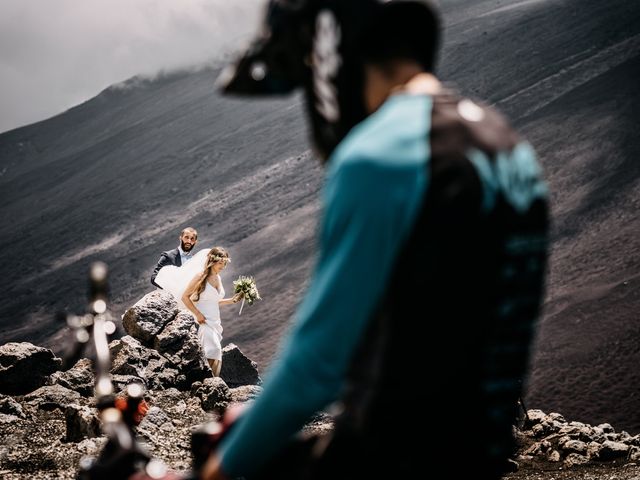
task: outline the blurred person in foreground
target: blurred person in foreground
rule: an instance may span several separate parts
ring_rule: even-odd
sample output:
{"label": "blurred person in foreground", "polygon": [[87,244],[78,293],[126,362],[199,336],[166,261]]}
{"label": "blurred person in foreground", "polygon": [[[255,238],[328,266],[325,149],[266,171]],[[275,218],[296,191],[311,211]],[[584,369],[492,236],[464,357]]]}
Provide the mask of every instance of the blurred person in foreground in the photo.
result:
{"label": "blurred person in foreground", "polygon": [[[270,1],[261,34],[238,63],[218,80],[225,92],[239,94],[281,94],[303,87],[315,146],[326,165],[318,259],[308,290],[295,315],[293,327],[269,373],[261,396],[233,425],[207,463],[201,478],[419,478],[445,464],[457,478],[496,479],[501,477],[513,448],[512,428],[542,297],[547,253],[547,190],[533,150],[495,111],[444,88],[433,72],[440,31],[436,11],[428,2],[402,0],[300,1]],[[338,413],[331,434],[306,437],[295,435],[316,412],[330,406]]]}

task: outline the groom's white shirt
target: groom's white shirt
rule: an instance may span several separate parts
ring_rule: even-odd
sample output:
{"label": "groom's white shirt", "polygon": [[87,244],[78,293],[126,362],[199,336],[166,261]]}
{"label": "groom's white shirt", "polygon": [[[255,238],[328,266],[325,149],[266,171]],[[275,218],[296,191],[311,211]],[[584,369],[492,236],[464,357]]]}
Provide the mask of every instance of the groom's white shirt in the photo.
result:
{"label": "groom's white shirt", "polygon": [[181,260],[181,264],[183,265],[189,260],[193,257],[192,253],[183,251],[183,250],[180,245],[178,248],[180,254]]}

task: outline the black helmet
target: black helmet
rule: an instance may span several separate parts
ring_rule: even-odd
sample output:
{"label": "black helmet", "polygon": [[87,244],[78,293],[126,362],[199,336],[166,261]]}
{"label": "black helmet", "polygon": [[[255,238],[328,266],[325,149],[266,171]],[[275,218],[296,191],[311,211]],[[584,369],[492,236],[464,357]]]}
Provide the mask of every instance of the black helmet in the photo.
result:
{"label": "black helmet", "polygon": [[[363,94],[364,66],[365,55],[385,44],[384,32],[379,29],[386,25],[391,12],[402,26],[401,30],[406,31],[405,25],[413,24],[414,37],[431,34],[427,30],[437,31],[434,11],[422,0],[269,0],[262,30],[237,62],[223,71],[218,82],[224,93],[252,95],[286,94],[299,87],[304,87],[316,147],[325,159],[352,127],[366,117]],[[429,24],[416,23],[416,8],[433,21]],[[413,42],[413,37],[406,40]]]}

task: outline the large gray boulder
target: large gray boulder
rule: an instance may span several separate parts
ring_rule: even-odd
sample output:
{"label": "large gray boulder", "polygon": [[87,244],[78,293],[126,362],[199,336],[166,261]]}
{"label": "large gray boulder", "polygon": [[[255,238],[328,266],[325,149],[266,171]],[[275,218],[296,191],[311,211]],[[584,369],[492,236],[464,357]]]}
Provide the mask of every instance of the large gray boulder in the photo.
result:
{"label": "large gray boulder", "polygon": [[128,335],[116,340],[112,341],[109,346],[112,361],[111,370],[111,374],[122,375],[130,375],[142,378],[146,378],[146,368],[150,360],[161,358],[158,353],[144,346],[136,339]]}
{"label": "large gray boulder", "polygon": [[126,392],[128,386],[134,383],[141,384],[146,390],[147,386],[147,380],[133,375],[128,375],[112,374],[111,377],[112,385],[113,383],[115,393]]}
{"label": "large gray boulder", "polygon": [[51,350],[25,342],[19,343],[11,342],[0,346],[0,393],[16,395],[29,393],[46,384],[49,376],[60,368],[62,361],[54,355]]}
{"label": "large gray boulder", "polygon": [[230,342],[223,350],[222,366],[220,376],[231,389],[243,385],[260,385],[262,382],[258,371],[257,364],[244,355],[238,347],[234,344]]}
{"label": "large gray boulder", "polygon": [[610,460],[627,456],[630,446],[624,443],[607,440],[602,444],[602,448],[599,452],[598,458],[603,461]]}
{"label": "large gray boulder", "polygon": [[146,295],[124,313],[122,320],[124,329],[127,333],[147,346],[152,346],[158,334],[164,329],[167,324],[175,318],[179,311],[176,300],[170,293],[161,290],[157,290]]}
{"label": "large gray boulder", "polygon": [[56,409],[65,410],[68,405],[75,404],[80,404],[82,400],[80,393],[58,385],[53,385],[49,386],[44,386],[25,396],[23,400],[26,404],[37,407],[38,409],[50,411]]}
{"label": "large gray boulder", "polygon": [[216,411],[221,412],[225,410],[231,400],[230,390],[224,380],[219,377],[206,378],[202,383],[198,382],[194,383],[192,387],[192,394],[201,400],[202,409],[206,411]]}
{"label": "large gray boulder", "polygon": [[[165,386],[175,386],[181,389],[188,389],[193,382],[202,380],[211,376],[211,372],[205,361],[197,336],[197,325],[193,316],[187,311],[180,311],[173,296],[166,292],[159,290],[147,294],[132,307],[128,309],[123,318],[123,325],[129,336],[136,340],[143,346],[156,352],[154,359],[158,359],[158,354],[170,363],[164,365],[168,369],[161,373],[159,383]],[[153,387],[154,382],[146,382],[149,388]],[[126,372],[126,374],[139,375],[139,368],[137,373]],[[121,371],[116,373],[125,374]],[[145,363],[144,368],[148,368]]]}
{"label": "large gray boulder", "polygon": [[115,375],[128,375],[142,379],[148,388],[155,389],[162,389],[171,387],[181,382],[178,370],[172,366],[169,362],[156,351],[143,345],[137,340],[130,336],[125,336],[118,340],[113,341],[109,346],[112,358],[112,364],[111,373]]}
{"label": "large gray boulder", "polygon": [[66,371],[55,372],[51,377],[52,382],[60,385],[64,387],[78,392],[85,397],[93,395],[95,381],[94,376],[92,363],[89,359],[83,358],[78,361],[73,367]]}
{"label": "large gray boulder", "polygon": [[188,388],[193,382],[203,380],[211,376],[211,371],[205,361],[201,347],[197,337],[197,325],[193,316],[188,311],[180,311],[165,327],[163,331],[156,336],[153,346],[162,356],[169,360],[186,382],[183,388]]}
{"label": "large gray boulder", "polygon": [[197,339],[197,326],[193,315],[186,311],[180,311],[154,339],[153,347],[160,352],[166,357],[175,363],[178,363],[183,355],[184,347],[184,343],[192,339]]}
{"label": "large gray boulder", "polygon": [[0,395],[0,413],[7,415],[11,415],[22,419],[26,418],[24,411],[20,403],[19,403],[14,399],[10,396]]}
{"label": "large gray boulder", "polygon": [[198,346],[194,347],[190,340],[185,340],[186,349],[185,358],[180,358],[178,354],[173,356],[175,363],[171,361],[155,349],[147,347],[131,336],[126,336],[111,342],[110,347],[112,358],[112,368],[110,372],[114,375],[138,377],[148,389],[162,389],[174,387],[183,390],[189,389],[192,383],[211,376],[211,371],[201,356],[191,354],[196,347],[200,351]]}
{"label": "large gray boulder", "polygon": [[66,434],[65,440],[68,442],[79,442],[86,438],[93,438],[101,435],[100,425],[97,410],[84,406],[72,404],[67,406],[65,412]]}

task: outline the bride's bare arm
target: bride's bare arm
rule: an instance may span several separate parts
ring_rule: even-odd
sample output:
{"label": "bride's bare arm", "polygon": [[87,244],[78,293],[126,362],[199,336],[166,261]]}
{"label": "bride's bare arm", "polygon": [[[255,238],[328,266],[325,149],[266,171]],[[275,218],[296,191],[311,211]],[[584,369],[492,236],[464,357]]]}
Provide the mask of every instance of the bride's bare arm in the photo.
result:
{"label": "bride's bare arm", "polygon": [[242,295],[241,293],[237,293],[232,297],[219,300],[219,305],[223,305],[234,304],[238,302],[242,299]]}
{"label": "bride's bare arm", "polygon": [[187,286],[181,298],[182,301],[189,310],[195,315],[196,321],[200,324],[205,324],[205,317],[195,305],[190,298],[190,294],[194,289],[198,281],[200,274],[196,274],[192,279]]}

